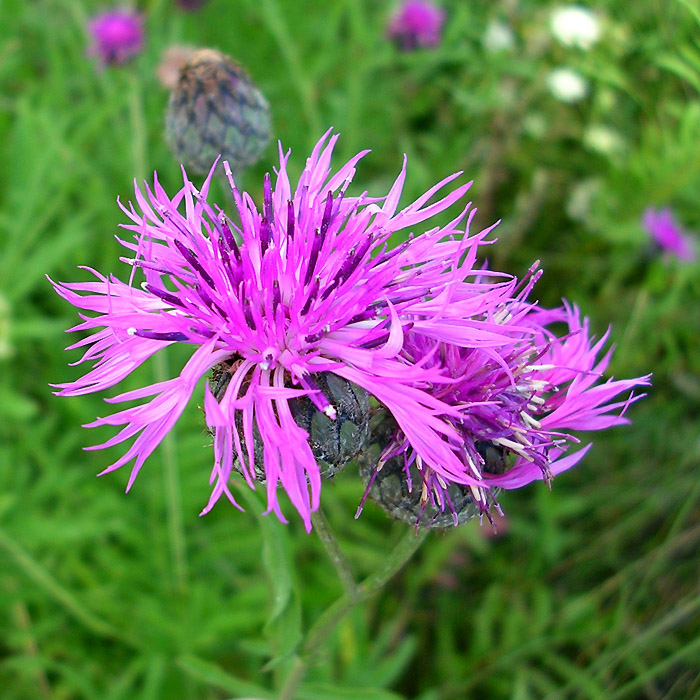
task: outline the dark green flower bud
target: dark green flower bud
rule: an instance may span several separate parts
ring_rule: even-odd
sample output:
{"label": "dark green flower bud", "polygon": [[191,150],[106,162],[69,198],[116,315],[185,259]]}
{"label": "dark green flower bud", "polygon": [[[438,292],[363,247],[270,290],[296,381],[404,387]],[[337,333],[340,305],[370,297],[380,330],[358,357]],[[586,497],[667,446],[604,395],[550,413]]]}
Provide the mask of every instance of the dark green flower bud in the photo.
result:
{"label": "dark green flower bud", "polygon": [[[317,408],[310,399],[304,396],[290,399],[289,403],[293,418],[298,425],[309,433],[309,445],[320,467],[322,478],[332,478],[365,449],[369,440],[369,419],[370,415],[369,396],[365,390],[331,373],[320,373],[314,376],[315,383],[334,409],[336,416],[334,421]],[[228,363],[223,363],[213,368],[210,384],[214,397],[220,401],[226,390],[231,376]],[[263,467],[263,444],[256,424],[254,424],[254,468],[257,480],[265,482]],[[236,426],[246,454],[241,415],[237,412]]]}
{"label": "dark green flower bud", "polygon": [[180,69],[178,82],[171,95],[166,114],[166,139],[175,156],[189,171],[204,174],[208,172],[217,156],[229,162],[234,175],[259,160],[270,138],[271,122],[268,103],[241,66],[217,50],[202,49],[193,53]]}
{"label": "dark green flower bud", "polygon": [[[452,482],[441,482],[433,475],[428,479],[419,466],[419,460],[414,460],[407,470],[403,452],[390,458],[378,469],[378,462],[384,449],[389,446],[396,431],[396,423],[381,407],[373,418],[371,428],[372,439],[376,441],[360,460],[360,475],[364,484],[369,486],[366,496],[379,505],[393,518],[417,527],[433,529],[445,529],[466,523],[481,512],[468,487]],[[501,474],[508,470],[507,453],[500,445],[484,440],[476,440],[474,444],[476,450],[483,460],[482,471],[493,474]]]}

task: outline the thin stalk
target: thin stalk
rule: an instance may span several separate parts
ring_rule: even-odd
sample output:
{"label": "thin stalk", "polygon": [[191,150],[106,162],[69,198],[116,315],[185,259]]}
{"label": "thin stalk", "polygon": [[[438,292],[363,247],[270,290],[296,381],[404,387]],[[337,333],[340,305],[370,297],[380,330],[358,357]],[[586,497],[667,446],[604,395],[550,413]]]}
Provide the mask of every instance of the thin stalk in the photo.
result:
{"label": "thin stalk", "polygon": [[310,630],[303,648],[304,655],[313,655],[324,642],[339,621],[357,605],[365,601],[382,588],[410,559],[425,539],[428,533],[428,529],[422,529],[415,533],[413,529],[408,529],[404,536],[387,558],[382,568],[363,581],[358,588],[358,594],[355,599],[351,599],[346,595],[342,596],[325,611]]}
{"label": "thin stalk", "polygon": [[279,695],[279,700],[295,700],[297,691],[306,674],[309,664],[299,657],[295,657],[294,664]]}
{"label": "thin stalk", "polygon": [[[164,482],[168,521],[168,536],[176,585],[179,591],[184,592],[187,586],[188,570],[186,544],[182,508],[180,479],[175,436],[171,430],[165,437],[162,443],[162,450],[164,469]],[[165,381],[168,377],[168,363],[164,353],[160,352],[155,354],[155,373],[157,382]]]}
{"label": "thin stalk", "polygon": [[[179,470],[175,438],[171,430],[162,441],[162,449],[164,469],[164,483],[168,523],[168,536],[171,554],[173,571],[177,589],[182,592],[186,589],[188,573],[185,536],[182,509]],[[129,106],[132,136],[132,157],[137,179],[141,180],[145,179],[147,158],[146,123],[144,111],[142,84],[134,79],[131,86]],[[169,374],[167,358],[160,352],[155,354],[154,371],[156,382],[165,382]]]}
{"label": "thin stalk", "polygon": [[409,529],[388,557],[381,569],[368,577],[356,589],[356,593],[351,595],[347,593],[330,605],[311,628],[302,647],[302,655],[296,658],[293,666],[280,693],[279,700],[294,700],[298,690],[315,655],[339,622],[357,606],[367,600],[384,586],[410,559],[425,539],[428,533],[426,529],[420,530],[416,533],[413,529]]}
{"label": "thin stalk", "polygon": [[267,24],[269,30],[274,37],[284,59],[283,63],[288,66],[293,85],[297,88],[303,110],[311,132],[315,136],[321,133],[322,128],[319,119],[313,85],[307,76],[302,66],[297,47],[289,31],[284,17],[276,0],[261,0],[262,15]]}
{"label": "thin stalk", "polygon": [[323,511],[319,508],[318,510],[312,513],[311,518],[314,529],[318,535],[343,585],[346,595],[351,598],[355,598],[359,593],[358,587],[351,567],[331,529]]}

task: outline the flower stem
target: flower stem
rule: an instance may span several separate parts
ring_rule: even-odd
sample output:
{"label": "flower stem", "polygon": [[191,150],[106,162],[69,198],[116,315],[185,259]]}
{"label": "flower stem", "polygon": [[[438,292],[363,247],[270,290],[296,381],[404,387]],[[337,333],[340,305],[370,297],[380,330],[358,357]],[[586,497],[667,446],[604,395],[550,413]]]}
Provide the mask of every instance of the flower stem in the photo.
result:
{"label": "flower stem", "polygon": [[[279,700],[293,700],[315,655],[339,622],[358,605],[367,600],[384,586],[410,559],[428,535],[428,529],[417,530],[409,529],[390,554],[381,568],[358,585],[354,585],[354,590],[347,592],[328,607],[308,632],[301,650],[301,656],[297,657],[280,693]],[[338,544],[333,540],[334,546]]]}
{"label": "flower stem", "polygon": [[276,40],[284,60],[284,64],[288,67],[294,85],[298,92],[302,108],[306,118],[311,133],[316,134],[321,133],[321,129],[313,84],[304,71],[297,47],[290,32],[282,12],[276,0],[262,0],[260,5],[262,17],[266,23],[269,30]]}
{"label": "flower stem", "polygon": [[[178,590],[182,592],[186,589],[187,581],[187,558],[182,509],[179,470],[174,434],[171,430],[163,440],[162,445],[165,476],[165,491],[168,519],[168,531],[175,582]],[[167,358],[160,351],[154,357],[156,380],[159,382],[166,381],[168,374]]]}
{"label": "flower stem", "polygon": [[[162,441],[163,460],[165,475],[165,494],[168,519],[168,534],[172,560],[173,573],[177,589],[182,593],[187,587],[187,560],[180,488],[179,471],[174,433],[170,430]],[[134,168],[139,179],[145,178],[147,157],[146,136],[146,123],[144,111],[142,84],[135,79],[132,83],[129,103],[130,115],[133,139],[132,143]],[[154,359],[154,371],[157,382],[167,381],[169,372],[167,359],[162,352],[157,352]]]}
{"label": "flower stem", "polygon": [[313,655],[324,642],[339,621],[355,607],[368,599],[385,585],[410,559],[427,536],[428,530],[423,528],[416,533],[410,528],[389,555],[380,570],[371,575],[358,586],[358,596],[352,600],[347,594],[337,600],[326,610],[311,628],[302,649],[305,655]]}
{"label": "flower stem", "polygon": [[345,590],[346,595],[350,598],[354,599],[359,593],[358,587],[350,565],[332,531],[323,511],[320,508],[311,514],[311,518],[314,529],[318,535],[328,555],[336,570]]}

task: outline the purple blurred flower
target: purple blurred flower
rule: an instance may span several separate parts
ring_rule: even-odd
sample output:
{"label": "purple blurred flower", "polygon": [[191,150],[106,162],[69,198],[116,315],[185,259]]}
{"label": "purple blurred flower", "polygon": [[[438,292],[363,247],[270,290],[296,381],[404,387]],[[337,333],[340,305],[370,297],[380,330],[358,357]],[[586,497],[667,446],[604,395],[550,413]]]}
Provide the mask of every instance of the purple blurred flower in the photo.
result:
{"label": "purple blurred flower", "polygon": [[406,51],[412,51],[419,47],[430,48],[440,45],[442,28],[445,18],[445,11],[429,2],[421,0],[405,0],[390,19],[387,29],[387,35],[398,44],[400,48]]}
{"label": "purple blurred flower", "polygon": [[144,40],[143,19],[141,15],[134,10],[126,8],[102,11],[89,22],[89,31],[93,42],[88,49],[88,55],[97,57],[102,65],[124,63],[136,56],[143,48]]}
{"label": "purple blurred flower", "polygon": [[[77,381],[59,385],[59,396],[79,395],[104,390],[118,383],[158,351],[176,343],[192,346],[192,354],[178,377],[107,399],[111,403],[154,398],[88,424],[125,426],[112,439],[89,450],[116,445],[135,436],[132,446],[104,474],[135,460],[127,491],[142,465],[176,422],[201,379],[213,368],[224,366],[231,377],[220,393],[205,383],[203,408],[214,437],[213,491],[205,512],[223,495],[238,507],[227,485],[233,471],[241,472],[252,489],[263,474],[269,510],[284,520],[276,494],[280,484],[310,530],[310,515],[319,505],[322,475],[307,434],[295,421],[290,400],[306,397],[333,421],[337,410],[317,387],[328,372],[371,393],[395,421],[394,449],[422,467],[425,482],[438,496],[443,485],[454,482],[470,489],[482,511],[486,510],[491,487],[515,488],[573,466],[585,451],[561,457],[570,437],[557,431],[569,429],[596,430],[625,421],[611,411],[625,408],[632,399],[610,404],[613,397],[647,379],[595,384],[610,356],[595,361],[603,341],[592,344],[575,308],[546,312],[525,300],[538,275],[531,274],[525,282],[477,267],[477,254],[493,227],[470,236],[471,202],[445,227],[434,227],[390,250],[387,243],[394,233],[420,225],[462,198],[472,183],[463,184],[433,203],[427,203],[459,174],[444,179],[410,205],[397,212],[405,175],[405,164],[385,199],[345,195],[363,151],[332,175],[329,162],[337,139],[328,132],[315,147],[293,191],[287,173],[288,154],[281,151],[275,183],[266,175],[261,213],[247,193],[237,191],[227,165],[238,225],[207,200],[214,167],[199,191],[184,175],[184,187],[171,199],[157,181],[136,194],[136,205],[122,206],[135,238],[121,241],[134,257],[121,259],[132,267],[128,283],[92,271],[97,281],[54,285],[57,292],[76,307],[94,313],[70,330],[93,332],[70,347],[86,349],[79,362],[92,361],[95,366]],[[513,468],[501,475],[481,475],[473,441],[485,438],[519,456]],[[559,340],[546,327],[553,323],[568,323],[569,333]],[[146,278],[140,286],[133,284],[137,272]]]}
{"label": "purple blurred flower", "polygon": [[696,241],[678,225],[672,212],[669,208],[661,209],[655,209],[649,206],[644,213],[642,222],[644,227],[661,250],[676,257],[681,260],[691,262],[695,260],[697,256]]}
{"label": "purple blurred flower", "polygon": [[[407,331],[402,354],[409,360],[443,368],[441,380],[425,390],[460,412],[447,417],[446,443],[460,464],[455,471],[447,462],[427,461],[417,447],[419,443],[418,426],[407,417],[392,434],[369,480],[367,494],[376,478],[382,479],[382,465],[394,457],[403,456],[404,474],[416,496],[418,520],[426,513],[425,526],[431,526],[430,516],[451,511],[455,525],[463,521],[448,492],[452,483],[469,489],[467,519],[473,512],[470,500],[491,519],[488,509],[494,501],[493,488],[515,489],[537,480],[548,480],[575,465],[584,457],[591,445],[566,455],[569,446],[580,441],[567,431],[595,431],[630,422],[623,416],[628,406],[641,397],[631,395],[616,401],[617,396],[649,382],[650,376],[626,380],[599,381],[610,360],[612,351],[597,359],[609,333],[596,341],[590,338],[587,319],[581,320],[578,309],[567,304],[555,310],[545,310],[525,300],[539,275],[534,265],[517,296],[503,305],[485,313],[484,320],[500,328],[505,340],[499,347],[480,346],[469,343],[449,344]],[[565,325],[566,334],[558,338],[548,327],[554,324]],[[484,457],[486,444],[495,449],[492,464]],[[411,485],[412,473],[421,480]]]}

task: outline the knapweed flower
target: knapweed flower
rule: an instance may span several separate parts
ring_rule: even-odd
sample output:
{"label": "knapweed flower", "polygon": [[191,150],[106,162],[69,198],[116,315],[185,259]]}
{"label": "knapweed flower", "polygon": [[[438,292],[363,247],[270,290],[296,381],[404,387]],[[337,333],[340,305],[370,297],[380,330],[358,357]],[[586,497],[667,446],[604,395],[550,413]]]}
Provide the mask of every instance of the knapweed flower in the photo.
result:
{"label": "knapweed flower", "polygon": [[259,160],[270,138],[271,118],[267,101],[252,81],[243,67],[221,52],[211,49],[201,49],[192,53],[180,68],[178,79],[170,98],[166,113],[166,139],[177,160],[198,174],[206,173],[218,154],[227,161],[235,174]]}
{"label": "knapweed flower", "polygon": [[550,17],[550,27],[553,35],[562,45],[586,49],[590,49],[600,38],[601,31],[599,19],[589,8],[579,5],[573,5],[565,7],[559,7],[553,10]]}
{"label": "knapweed flower", "polygon": [[[507,283],[491,291],[487,282],[461,289],[461,280],[474,262],[477,245],[487,232],[463,238],[455,228],[465,213],[443,228],[435,228],[390,251],[387,242],[393,233],[420,224],[460,199],[470,186],[464,184],[431,205],[427,202],[456,175],[445,179],[412,204],[397,213],[405,168],[382,203],[366,196],[350,197],[345,192],[362,152],[332,175],[328,166],[337,137],[324,136],[314,150],[293,192],[287,174],[287,157],[282,151],[275,185],[266,177],[262,212],[258,212],[249,194],[237,190],[229,173],[238,224],[207,200],[213,168],[199,191],[188,179],[175,197],[169,197],[157,181],[143,193],[136,188],[136,207],[121,207],[132,222],[124,227],[136,233],[133,241],[121,241],[134,257],[124,259],[133,268],[128,283],[93,272],[97,281],[55,285],[57,292],[77,307],[98,314],[75,326],[74,331],[97,330],[71,347],[88,347],[81,361],[95,361],[95,367],[79,380],[60,386],[60,396],[79,395],[112,387],[155,353],[174,343],[191,345],[193,353],[178,377],[108,399],[114,403],[155,397],[148,402],[97,420],[89,426],[124,425],[118,434],[99,447],[108,447],[136,437],[132,447],[105,471],[110,472],[135,459],[128,487],[145,461],[178,419],[202,376],[222,364],[231,377],[218,398],[207,383],[203,403],[207,423],[214,433],[214,488],[207,512],[222,494],[235,503],[227,485],[232,472],[239,469],[252,487],[264,472],[269,510],[282,517],[276,494],[280,483],[309,528],[311,511],[318,507],[321,487],[320,468],[308,442],[308,433],[293,420],[291,400],[307,396],[329,419],[337,418],[336,408],[318,388],[318,377],[329,372],[375,395],[389,410],[425,425],[418,430],[427,446],[426,461],[440,460],[451,453],[439,440],[440,413],[456,411],[434,399],[419,386],[441,372],[401,358],[404,330],[408,325],[447,340],[474,326],[477,344],[498,344],[503,338],[479,320],[461,319],[472,307],[487,308],[508,292]],[[256,432],[263,447],[263,465],[254,462]],[[141,286],[134,284],[137,273],[146,278]]]}
{"label": "knapweed flower", "polygon": [[571,104],[578,102],[584,98],[588,92],[588,83],[581,74],[571,68],[561,67],[552,70],[546,77],[546,83],[552,95],[557,99],[564,103]]}
{"label": "knapweed flower", "polygon": [[[545,479],[575,463],[582,454],[561,457],[567,438],[556,430],[603,428],[623,420],[608,413],[629,403],[610,404],[611,397],[642,380],[593,386],[607,360],[593,364],[601,343],[592,347],[574,309],[545,312],[525,300],[535,276],[522,285],[513,277],[485,270],[476,260],[493,227],[472,235],[468,228],[475,212],[469,203],[451,222],[414,236],[412,230],[464,197],[470,182],[433,201],[459,174],[444,179],[407,207],[397,209],[405,177],[405,165],[384,199],[346,194],[362,152],[332,174],[329,163],[337,138],[327,133],[315,147],[294,189],[290,184],[283,149],[275,180],[265,177],[261,212],[247,193],[238,190],[225,164],[236,212],[232,218],[207,200],[215,165],[199,190],[184,176],[184,187],[171,199],[157,181],[136,193],[136,205],[122,206],[134,238],[120,241],[132,254],[122,260],[132,268],[127,282],[92,271],[97,281],[53,284],[60,296],[89,313],[72,331],[92,331],[72,346],[86,348],[81,360],[95,363],[83,378],[59,386],[61,396],[79,395],[111,388],[156,353],[175,343],[191,347],[191,356],[177,377],[107,399],[111,403],[152,399],[87,424],[124,426],[115,436],[92,450],[135,439],[124,455],[102,473],[110,472],[134,460],[127,490],[143,464],[179,418],[201,379],[213,371],[211,381],[204,384],[203,410],[214,442],[213,491],[204,513],[223,495],[237,505],[229,489],[229,479],[240,473],[252,488],[264,483],[269,511],[283,519],[277,488],[283,487],[308,529],[320,499],[323,456],[314,449],[314,416],[307,404],[326,420],[343,422],[363,442],[370,397],[386,416],[372,440],[387,438],[379,461],[400,456],[419,470],[430,494],[453,485],[484,513],[494,487],[514,488],[538,478]],[[330,461],[342,463],[354,449],[343,447],[343,425],[336,432],[318,425],[340,444]],[[558,341],[546,328],[553,322],[569,323],[569,334]],[[409,229],[406,242],[389,249],[391,235]],[[505,452],[523,460],[508,465]]]}
{"label": "knapweed flower", "polygon": [[697,258],[697,242],[683,230],[677,223],[672,211],[668,208],[660,209],[650,207],[645,210],[642,221],[644,229],[652,238],[654,243],[661,251],[682,261],[691,262]]}
{"label": "knapweed flower", "polygon": [[88,26],[92,41],[88,49],[88,54],[99,59],[101,65],[118,64],[124,63],[140,53],[143,47],[144,40],[143,17],[136,11],[126,8],[103,11],[91,20]]}
{"label": "knapweed flower", "polygon": [[[414,446],[415,438],[397,425],[393,417],[385,414],[381,428],[375,432],[384,449],[373,465],[363,464],[362,475],[368,485],[366,492],[396,518],[425,527],[448,527],[460,524],[483,512],[491,519],[489,508],[498,489],[518,488],[537,479],[547,480],[578,463],[592,445],[568,454],[568,447],[580,441],[568,431],[596,431],[629,422],[623,415],[630,404],[641,397],[631,395],[632,388],[649,383],[649,377],[600,382],[613,351],[598,357],[609,334],[596,341],[590,337],[587,318],[582,320],[578,309],[566,303],[560,309],[546,310],[526,301],[528,293],[539,275],[534,265],[519,294],[501,307],[488,312],[483,319],[499,327],[507,339],[498,348],[459,346],[407,333],[402,354],[408,359],[443,368],[440,382],[425,389],[446,404],[460,408],[459,413],[445,417],[454,433],[449,443],[462,466],[459,476],[435,463],[428,465]],[[562,326],[565,334],[557,336],[550,327]],[[621,393],[629,396],[615,400]]]}
{"label": "knapweed flower", "polygon": [[432,48],[438,46],[441,40],[443,26],[445,18],[445,11],[431,3],[423,0],[405,0],[390,19],[387,28],[387,34],[389,38],[395,41],[402,50],[411,51],[420,48]]}

